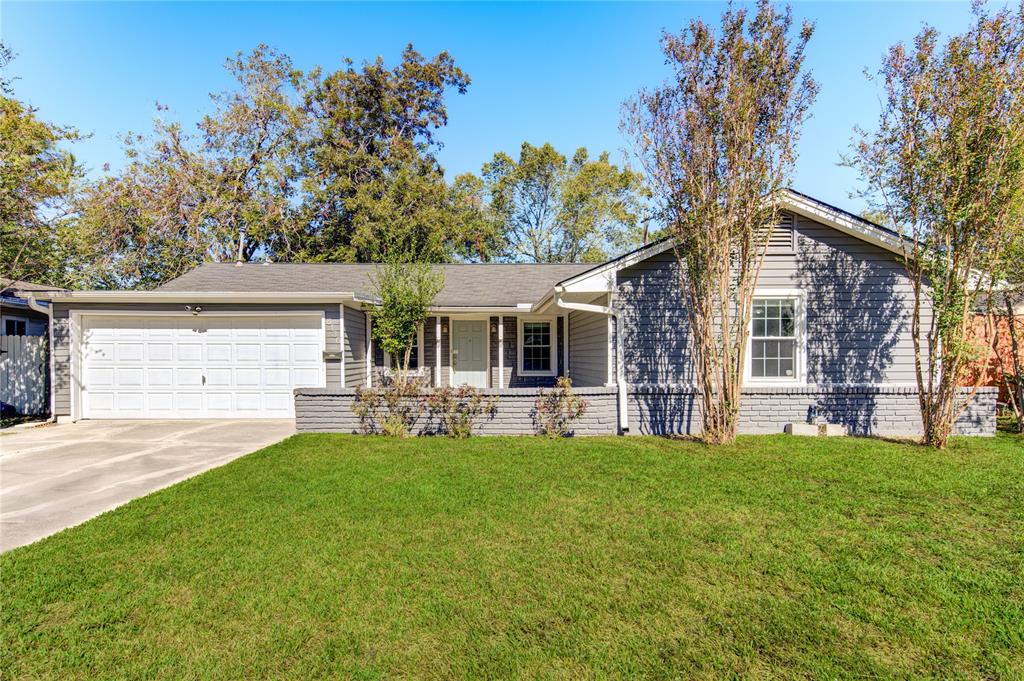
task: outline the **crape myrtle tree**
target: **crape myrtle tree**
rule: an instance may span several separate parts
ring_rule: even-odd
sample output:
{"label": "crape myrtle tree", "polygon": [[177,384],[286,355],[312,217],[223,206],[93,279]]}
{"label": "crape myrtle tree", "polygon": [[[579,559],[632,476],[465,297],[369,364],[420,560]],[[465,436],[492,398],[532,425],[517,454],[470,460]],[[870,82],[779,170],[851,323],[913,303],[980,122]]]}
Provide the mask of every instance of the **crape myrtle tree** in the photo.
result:
{"label": "crape myrtle tree", "polygon": [[916,380],[926,444],[943,448],[968,400],[960,388],[971,365],[979,360],[977,346],[969,336],[978,291],[990,293],[1000,283],[998,266],[1024,214],[1024,2],[1016,9],[991,12],[976,3],[972,28],[943,42],[934,28],[925,26],[910,46],[895,44],[885,56],[877,76],[882,88],[882,111],[874,131],[857,130],[858,138],[848,162],[860,172],[873,208],[884,212],[905,237],[904,260],[913,285],[913,308],[910,321],[914,347]]}
{"label": "crape myrtle tree", "polygon": [[402,388],[408,383],[408,373],[413,343],[419,328],[425,320],[434,301],[444,286],[444,272],[428,263],[413,261],[409,258],[395,257],[377,266],[371,280],[376,301],[370,307],[372,318],[372,334],[384,353],[391,357],[395,383]]}
{"label": "crape myrtle tree", "polygon": [[779,10],[762,0],[752,15],[748,10],[729,8],[722,16],[718,30],[697,19],[679,34],[664,33],[661,46],[672,75],[660,88],[642,91],[624,106],[623,127],[631,136],[669,234],[677,239],[675,251],[681,270],[680,287],[685,300],[695,360],[696,379],[701,398],[702,438],[709,443],[733,442],[737,430],[748,327],[754,293],[771,229],[779,220],[777,199],[793,167],[800,130],[819,87],[804,69],[805,50],[814,28],[806,22],[795,31],[790,8]]}

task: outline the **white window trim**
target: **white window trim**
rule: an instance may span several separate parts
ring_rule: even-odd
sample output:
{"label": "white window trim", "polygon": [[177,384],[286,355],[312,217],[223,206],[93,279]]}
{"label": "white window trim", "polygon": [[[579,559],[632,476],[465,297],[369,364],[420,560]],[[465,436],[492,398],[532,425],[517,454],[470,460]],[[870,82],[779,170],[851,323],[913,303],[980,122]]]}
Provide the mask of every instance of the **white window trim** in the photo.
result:
{"label": "white window trim", "polygon": [[[543,316],[519,316],[518,320],[517,335],[517,373],[521,376],[557,376],[557,325],[555,317]],[[524,341],[524,323],[545,322],[550,323],[550,332],[551,344],[549,350],[550,357],[549,361],[551,369],[547,371],[528,371],[523,369]]]}
{"label": "white window trim", "polygon": [[806,292],[801,289],[785,288],[756,288],[752,299],[767,298],[787,298],[796,300],[795,319],[796,350],[795,357],[795,369],[793,378],[777,377],[756,378],[752,376],[752,328],[753,316],[751,310],[748,316],[743,382],[745,386],[769,387],[774,386],[807,386],[807,333]]}

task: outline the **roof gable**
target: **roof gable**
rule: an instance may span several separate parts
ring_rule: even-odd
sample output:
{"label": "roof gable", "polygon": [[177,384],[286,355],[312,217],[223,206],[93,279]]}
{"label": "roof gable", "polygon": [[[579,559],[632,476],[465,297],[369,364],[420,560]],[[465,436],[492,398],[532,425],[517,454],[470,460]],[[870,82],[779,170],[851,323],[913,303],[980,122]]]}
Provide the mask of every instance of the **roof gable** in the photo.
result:
{"label": "roof gable", "polygon": [[[795,190],[786,189],[780,202],[780,208],[797,214],[894,253],[902,255],[906,240],[896,232]],[[613,273],[671,249],[677,242],[674,237],[666,237],[559,282],[559,287],[568,292],[599,291],[610,290]]]}

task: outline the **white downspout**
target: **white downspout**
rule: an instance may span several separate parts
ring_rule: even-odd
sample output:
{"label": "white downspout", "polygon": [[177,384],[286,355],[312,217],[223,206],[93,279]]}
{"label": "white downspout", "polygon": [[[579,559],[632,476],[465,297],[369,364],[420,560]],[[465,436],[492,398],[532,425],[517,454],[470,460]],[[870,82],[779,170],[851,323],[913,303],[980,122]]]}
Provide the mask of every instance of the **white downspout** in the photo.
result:
{"label": "white downspout", "polygon": [[30,309],[47,315],[48,319],[48,346],[49,384],[50,422],[56,422],[57,418],[55,406],[56,402],[55,357],[53,326],[53,314],[52,305],[44,306],[40,305],[31,293],[26,300]]}
{"label": "white downspout", "polygon": [[[590,304],[569,302],[562,299],[564,288],[556,286],[554,290],[554,301],[557,307],[564,309],[608,315],[614,320],[616,332],[615,347],[616,371],[616,382],[618,394],[618,411],[619,429],[623,434],[629,431],[627,401],[627,388],[624,376],[622,356],[622,342],[623,334],[621,312],[611,305],[603,306]],[[568,339],[568,328],[566,328],[566,339]],[[565,326],[568,327],[568,319]]]}

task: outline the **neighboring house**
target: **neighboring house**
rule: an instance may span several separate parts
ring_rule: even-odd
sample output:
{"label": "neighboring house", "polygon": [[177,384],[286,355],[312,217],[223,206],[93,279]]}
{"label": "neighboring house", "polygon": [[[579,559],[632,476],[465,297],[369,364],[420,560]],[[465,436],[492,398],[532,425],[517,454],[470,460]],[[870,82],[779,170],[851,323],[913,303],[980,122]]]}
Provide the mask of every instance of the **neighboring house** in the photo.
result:
{"label": "neighboring house", "polygon": [[51,376],[48,347],[49,316],[47,303],[38,302],[33,307],[29,300],[32,296],[61,290],[54,287],[22,281],[14,281],[5,286],[0,286],[0,409],[4,414],[13,413],[22,415],[41,416],[47,414],[50,409],[49,388]]}
{"label": "neighboring house", "polygon": [[[1010,328],[1005,312],[1005,302],[1001,295],[996,295],[994,319],[989,319],[987,301],[983,295],[977,303],[971,332],[972,338],[983,358],[976,362],[964,380],[966,386],[980,385],[997,387],[999,391],[998,401],[1006,404],[1010,399],[1003,377],[1003,372],[1013,375],[1014,366]],[[1024,294],[1018,293],[1011,298],[1014,315],[1014,328],[1018,343],[1024,345]],[[998,336],[998,358],[991,353],[993,332]]]}
{"label": "neighboring house", "polygon": [[11,336],[41,336],[46,335],[48,327],[48,315],[33,309],[29,306],[27,298],[30,294],[55,291],[61,290],[54,287],[22,281],[14,281],[0,291],[0,335]]}
{"label": "neighboring house", "polygon": [[[72,418],[296,417],[299,429],[351,431],[358,427],[350,407],[355,387],[376,384],[388,370],[388,361],[371,341],[372,317],[362,307],[373,298],[370,264],[206,264],[154,291],[76,291],[42,295],[53,301],[56,362],[55,413]],[[668,239],[599,265],[488,264],[442,265],[447,283],[417,338],[414,363],[430,385],[471,384],[500,396],[498,415],[483,427],[484,432],[532,432],[531,411],[539,389],[567,374],[591,405],[577,433],[691,433],[701,427],[678,266]],[[909,317],[912,285],[899,261],[901,241],[897,234],[800,193],[788,192],[783,220],[771,240],[755,300],[741,422],[742,432],[780,432],[786,422],[816,420],[846,424],[856,434],[912,434],[920,431]],[[981,390],[960,424],[962,433],[994,433],[994,390]]]}

